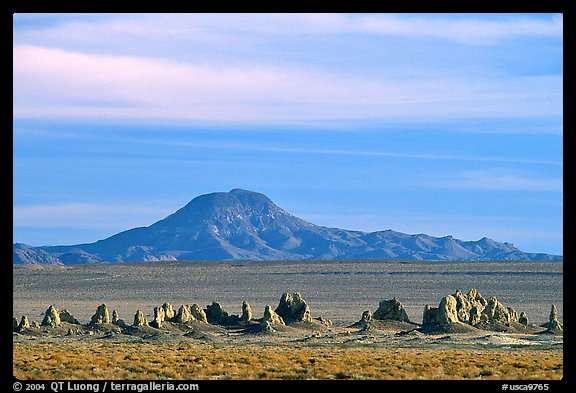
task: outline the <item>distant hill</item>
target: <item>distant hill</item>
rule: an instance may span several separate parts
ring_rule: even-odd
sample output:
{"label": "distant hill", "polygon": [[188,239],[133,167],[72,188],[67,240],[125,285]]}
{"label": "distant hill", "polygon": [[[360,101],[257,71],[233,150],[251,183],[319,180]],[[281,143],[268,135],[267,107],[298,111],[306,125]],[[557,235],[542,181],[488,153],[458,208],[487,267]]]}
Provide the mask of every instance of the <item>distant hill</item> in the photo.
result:
{"label": "distant hill", "polygon": [[13,244],[13,264],[77,264],[103,262],[132,262],[166,260],[293,260],[316,259],[377,259],[457,261],[462,260],[519,260],[562,261],[562,256],[538,253],[526,253],[507,243],[502,243],[486,238],[475,241],[465,241],[456,239],[451,236],[435,237],[423,234],[412,235],[389,230],[368,233],[364,232],[318,226],[291,215],[276,205],[263,194],[235,188],[229,192],[213,193],[199,196],[171,215],[147,227],[134,228],[93,243],[64,246],[52,246],[34,247],[19,243]]}

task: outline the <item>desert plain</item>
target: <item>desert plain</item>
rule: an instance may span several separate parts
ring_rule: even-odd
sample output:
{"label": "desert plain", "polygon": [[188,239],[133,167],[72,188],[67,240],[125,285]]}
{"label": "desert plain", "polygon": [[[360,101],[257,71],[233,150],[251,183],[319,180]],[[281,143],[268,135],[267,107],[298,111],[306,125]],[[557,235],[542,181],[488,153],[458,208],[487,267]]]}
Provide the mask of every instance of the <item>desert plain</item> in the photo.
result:
{"label": "desert plain", "polygon": [[[20,379],[175,379],[181,380],[232,379],[446,379],[556,380],[563,378],[563,335],[546,333],[540,325],[548,321],[551,305],[555,304],[560,323],[563,315],[563,264],[555,262],[280,261],[202,261],[56,266],[13,266],[13,315],[18,321],[25,314],[30,321],[41,322],[49,305],[68,310],[83,326],[77,327],[64,323],[58,328],[43,327],[13,334],[13,375]],[[528,315],[529,323],[525,331],[481,330],[421,332],[420,326],[425,305],[437,307],[440,299],[459,290],[465,293],[474,288],[487,299],[494,296],[503,304]],[[241,315],[244,300],[251,305],[254,320],[246,325],[223,326],[195,321],[185,325],[168,322],[160,328],[119,329],[111,324],[87,326],[98,306],[104,304],[130,326],[139,308],[149,322],[154,319],[154,308],[168,302],[176,309],[181,305],[196,303],[204,308],[216,301],[230,314]],[[310,308],[311,316],[332,323],[292,324],[261,332],[257,327],[267,305],[276,308],[283,293],[299,292]],[[394,322],[365,325],[357,324],[365,310],[375,311],[381,301],[395,298],[401,302],[412,324]]]}

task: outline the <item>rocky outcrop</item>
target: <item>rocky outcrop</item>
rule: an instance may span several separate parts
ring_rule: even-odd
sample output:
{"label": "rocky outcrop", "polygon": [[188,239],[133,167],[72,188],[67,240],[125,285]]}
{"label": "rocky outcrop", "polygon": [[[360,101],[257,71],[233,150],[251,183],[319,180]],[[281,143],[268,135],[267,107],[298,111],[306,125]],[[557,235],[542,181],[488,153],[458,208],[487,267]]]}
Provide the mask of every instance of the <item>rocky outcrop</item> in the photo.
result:
{"label": "rocky outcrop", "polygon": [[350,327],[359,327],[364,330],[366,330],[370,329],[370,325],[373,320],[373,318],[372,314],[369,310],[365,310],[362,314],[361,319]]}
{"label": "rocky outcrop", "polygon": [[456,309],[457,303],[456,298],[451,295],[442,298],[439,305],[438,310],[438,318],[437,322],[441,325],[446,325],[459,322],[457,308]]}
{"label": "rocky outcrop", "polygon": [[460,290],[457,290],[453,296],[456,301],[456,313],[458,321],[468,323],[470,316],[470,312],[472,307],[468,299],[464,296]]}
{"label": "rocky outcrop", "polygon": [[372,317],[377,320],[392,320],[411,323],[405,310],[403,305],[395,297],[391,300],[384,300],[380,301],[378,309],[374,313]]}
{"label": "rocky outcrop", "polygon": [[312,320],[310,309],[308,305],[299,293],[297,291],[291,295],[287,293],[284,293],[281,298],[278,306],[275,311],[282,318],[285,323],[304,322],[311,322]]}
{"label": "rocky outcrop", "polygon": [[[135,313],[133,327],[150,326],[157,328],[165,327],[170,331],[180,331],[185,328],[197,330],[205,328],[194,323],[183,326],[177,326],[172,323],[185,323],[196,321],[227,326],[205,326],[208,331],[223,331],[225,327],[242,328],[238,332],[274,331],[272,330],[288,331],[303,329],[311,329],[320,330],[332,326],[331,322],[322,318],[312,318],[309,307],[300,294],[296,292],[291,295],[287,293],[283,294],[276,310],[267,305],[262,319],[254,320],[251,308],[247,300],[242,303],[242,316],[228,314],[219,303],[215,302],[203,309],[196,304],[191,306],[182,305],[176,314],[169,302],[154,308],[154,318],[151,323],[147,321],[143,312],[139,310]],[[530,334],[540,334],[546,329],[546,333],[563,334],[563,326],[558,320],[558,311],[555,305],[551,306],[549,321],[539,326],[533,323],[529,326],[526,312],[518,313],[513,307],[506,307],[494,296],[486,300],[473,288],[465,295],[459,290],[454,294],[443,297],[437,308],[426,304],[422,317],[422,326],[417,331],[426,333],[439,332],[449,333],[476,332],[480,329],[503,332]],[[394,297],[392,300],[381,300],[374,314],[368,310],[363,312],[361,320],[350,326],[385,331],[415,329],[417,324],[411,322],[402,304]],[[94,334],[94,332],[106,332],[147,335],[159,333],[148,329],[132,329],[120,319],[116,310],[113,311],[111,320],[105,304],[100,304],[88,324],[77,327],[78,334]],[[52,304],[46,311],[41,326],[54,328],[62,327],[56,330],[43,329],[37,334],[54,333],[59,334],[69,328],[76,329],[67,324],[81,325],[67,310],[58,311]],[[40,326],[35,322],[31,323],[24,315],[20,322],[13,317],[13,331],[18,332]],[[99,326],[95,328],[91,325],[110,323],[117,326]],[[311,322],[313,326],[306,324],[297,325],[301,322]],[[280,326],[297,323],[288,327]]]}
{"label": "rocky outcrop", "polygon": [[203,309],[197,304],[192,304],[190,307],[190,313],[193,318],[199,322],[208,323],[207,315]]}
{"label": "rocky outcrop", "polygon": [[359,322],[359,324],[363,325],[367,325],[371,322],[373,318],[372,313],[368,310],[367,310],[363,312],[361,318]]}
{"label": "rocky outcrop", "polygon": [[121,328],[127,328],[128,326],[124,320],[119,318],[119,315],[117,311],[113,309],[111,323],[114,325],[118,326]]}
{"label": "rocky outcrop", "polygon": [[242,305],[242,314],[240,317],[240,321],[245,322],[247,322],[251,320],[252,318],[252,311],[249,303],[245,300]]}
{"label": "rocky outcrop", "polygon": [[514,308],[510,307],[508,307],[508,312],[510,316],[510,321],[513,322],[519,322],[519,316],[517,312],[516,312]]}
{"label": "rocky outcrop", "polygon": [[551,310],[549,316],[549,320],[550,322],[555,321],[557,321],[557,317],[558,315],[556,306],[553,304],[552,303]]}
{"label": "rocky outcrop", "polygon": [[392,300],[381,300],[378,307],[373,313],[368,310],[363,312],[360,320],[349,327],[359,327],[363,331],[373,330],[386,331],[398,331],[412,327],[416,325],[411,322],[404,308],[403,304],[394,297]]}
{"label": "rocky outcrop", "polygon": [[265,308],[262,323],[266,323],[267,322],[270,324],[286,325],[282,317],[273,310],[272,309],[269,305],[266,305]]}
{"label": "rocky outcrop", "polygon": [[64,309],[59,314],[59,315],[61,322],[65,322],[73,324],[80,324],[80,322],[74,317],[71,314],[68,310]]}
{"label": "rocky outcrop", "polygon": [[101,324],[108,324],[111,322],[109,312],[106,305],[105,304],[101,304],[97,309],[95,313],[92,317],[90,323],[90,325]]}
{"label": "rocky outcrop", "polygon": [[175,322],[180,323],[184,323],[192,320],[195,318],[191,315],[190,308],[188,305],[182,305],[178,310],[178,311],[174,319]]}
{"label": "rocky outcrop", "polygon": [[558,320],[558,315],[556,306],[553,304],[551,307],[551,309],[549,317],[549,321],[546,323],[541,325],[541,327],[543,327],[547,328],[546,334],[547,333],[559,334],[563,333],[563,326]]}
{"label": "rocky outcrop", "polygon": [[46,312],[44,317],[41,323],[41,326],[57,327],[57,326],[61,325],[61,322],[58,310],[52,305],[50,305]]}
{"label": "rocky outcrop", "polygon": [[423,325],[429,325],[436,324],[438,321],[438,308],[436,307],[432,307],[429,305],[425,305],[424,311],[423,314]]}
{"label": "rocky outcrop", "polygon": [[482,309],[487,305],[487,302],[475,288],[473,288],[466,294],[466,298],[469,303],[471,307],[475,307],[481,310]]}
{"label": "rocky outcrop", "polygon": [[155,328],[161,328],[164,322],[165,315],[163,307],[155,307],[154,310],[154,320],[149,325]]}
{"label": "rocky outcrop", "polygon": [[313,318],[314,322],[318,323],[321,325],[328,327],[332,327],[333,325],[332,321],[330,319],[326,319],[322,317],[317,317]]}
{"label": "rocky outcrop", "polygon": [[453,296],[456,300],[456,312],[458,320],[460,323],[475,324],[471,322],[479,321],[479,315],[488,302],[480,295],[476,289],[472,288],[467,294],[463,294],[459,289]]}
{"label": "rocky outcrop", "polygon": [[223,309],[219,303],[214,302],[210,305],[208,305],[204,311],[207,319],[207,322],[211,324],[227,324],[229,321],[229,314],[225,311]]}
{"label": "rocky outcrop", "polygon": [[496,323],[500,323],[505,324],[511,322],[510,314],[507,308],[500,303],[494,295],[489,299],[488,303],[482,312],[481,322]]}
{"label": "rocky outcrop", "polygon": [[474,306],[470,311],[469,315],[469,319],[468,323],[473,326],[474,326],[480,323],[482,319],[482,312],[483,308],[480,308],[476,306]]}
{"label": "rocky outcrop", "polygon": [[527,319],[525,313],[518,314],[512,307],[506,307],[498,301],[496,297],[491,297],[488,301],[484,299],[476,289],[471,289],[467,294],[463,294],[459,289],[455,294],[442,298],[437,309],[428,305],[425,306],[423,317],[423,327],[438,326],[450,326],[456,324],[460,324],[460,326],[469,325],[474,327],[483,329],[503,331],[519,329],[521,323],[527,326]]}
{"label": "rocky outcrop", "polygon": [[26,329],[30,329],[30,327],[31,327],[28,319],[26,315],[22,316],[21,320],[17,327],[17,331],[21,332]]}
{"label": "rocky outcrop", "polygon": [[263,321],[258,327],[258,331],[263,332],[274,332],[276,331],[273,327],[271,323],[268,321]]}
{"label": "rocky outcrop", "polygon": [[162,305],[162,309],[164,313],[164,320],[169,321],[173,321],[176,315],[176,314],[174,311],[173,306],[169,303],[165,303]]}
{"label": "rocky outcrop", "polygon": [[[208,323],[207,315],[203,309],[197,304],[190,305],[182,305],[178,310],[175,315],[172,319],[175,322],[182,323],[192,321],[198,321]],[[217,320],[221,321],[223,313],[228,314],[224,312],[218,303],[215,303],[217,305],[214,309],[213,306],[207,306],[210,308],[210,312],[214,313]]]}
{"label": "rocky outcrop", "polygon": [[134,319],[133,326],[137,327],[144,326],[149,326],[149,324],[145,317],[143,312],[139,309],[138,309],[134,317]]}

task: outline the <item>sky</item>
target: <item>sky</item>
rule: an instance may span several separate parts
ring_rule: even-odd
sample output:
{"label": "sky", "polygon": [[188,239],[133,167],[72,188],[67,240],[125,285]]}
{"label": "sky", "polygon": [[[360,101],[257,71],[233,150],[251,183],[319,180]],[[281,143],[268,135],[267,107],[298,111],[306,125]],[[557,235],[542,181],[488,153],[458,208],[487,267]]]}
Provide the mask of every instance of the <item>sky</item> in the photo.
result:
{"label": "sky", "polygon": [[151,225],[202,194],[241,188],[263,193],[287,212],[318,225],[366,231],[389,230],[477,240],[483,237],[509,242],[524,251],[563,254],[563,15],[553,14],[67,14],[15,14],[13,20],[13,241],[36,246],[90,243],[134,227]]}

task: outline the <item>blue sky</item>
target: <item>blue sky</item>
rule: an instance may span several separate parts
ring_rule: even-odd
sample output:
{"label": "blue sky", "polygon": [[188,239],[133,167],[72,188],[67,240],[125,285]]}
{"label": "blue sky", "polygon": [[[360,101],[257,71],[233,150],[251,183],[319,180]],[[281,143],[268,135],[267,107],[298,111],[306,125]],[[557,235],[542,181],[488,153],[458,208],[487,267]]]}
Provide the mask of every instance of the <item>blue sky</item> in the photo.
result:
{"label": "blue sky", "polygon": [[133,227],[150,225],[204,193],[242,188],[264,193],[288,212],[320,225],[370,231],[389,229],[471,240],[487,237],[513,243],[524,251],[563,254],[563,51],[563,17],[555,14],[23,14],[15,14],[13,28],[13,241],[39,246],[92,242]]}

